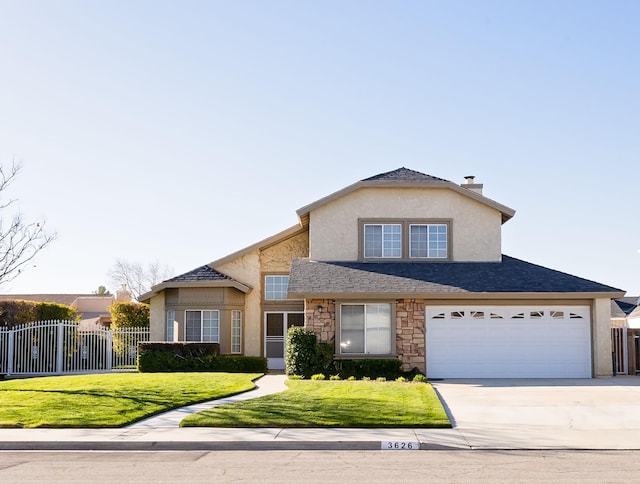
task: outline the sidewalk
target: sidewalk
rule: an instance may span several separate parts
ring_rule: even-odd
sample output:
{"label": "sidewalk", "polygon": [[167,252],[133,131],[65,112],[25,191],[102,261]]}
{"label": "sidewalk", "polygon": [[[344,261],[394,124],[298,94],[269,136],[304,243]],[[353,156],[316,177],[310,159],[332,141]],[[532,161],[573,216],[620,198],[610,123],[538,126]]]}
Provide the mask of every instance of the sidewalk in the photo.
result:
{"label": "sidewalk", "polygon": [[285,390],[285,375],[267,375],[257,381],[257,389],[227,398],[189,406],[152,417],[125,428],[111,429],[0,429],[0,450],[205,450],[391,450],[397,447],[415,450],[542,449],[611,450],[640,450],[640,432],[636,429],[619,428],[613,429],[554,429],[531,425],[509,426],[498,426],[475,421],[474,425],[466,424],[450,429],[345,429],[323,428],[179,428],[179,421],[189,414],[227,403],[253,398]]}

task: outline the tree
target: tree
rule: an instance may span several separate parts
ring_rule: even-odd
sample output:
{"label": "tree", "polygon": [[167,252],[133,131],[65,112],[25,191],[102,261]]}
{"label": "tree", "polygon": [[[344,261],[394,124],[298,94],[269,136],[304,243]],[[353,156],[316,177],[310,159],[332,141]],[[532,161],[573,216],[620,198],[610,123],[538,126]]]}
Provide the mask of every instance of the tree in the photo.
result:
{"label": "tree", "polygon": [[100,295],[111,295],[110,291],[104,286],[102,285],[100,285],[97,289],[93,291],[93,294]]}
{"label": "tree", "polygon": [[46,233],[44,222],[27,222],[19,212],[10,216],[6,216],[7,209],[16,203],[16,199],[5,200],[3,196],[22,168],[21,164],[14,161],[9,169],[0,165],[0,285],[15,280],[37,254],[55,239],[56,233]]}
{"label": "tree", "polygon": [[149,265],[145,268],[142,264],[135,262],[131,262],[124,259],[117,259],[114,265],[108,274],[111,279],[113,284],[117,287],[124,286],[131,292],[132,296],[136,299],[141,295],[149,291],[151,287],[171,277],[173,271],[167,266],[161,266],[157,261]]}

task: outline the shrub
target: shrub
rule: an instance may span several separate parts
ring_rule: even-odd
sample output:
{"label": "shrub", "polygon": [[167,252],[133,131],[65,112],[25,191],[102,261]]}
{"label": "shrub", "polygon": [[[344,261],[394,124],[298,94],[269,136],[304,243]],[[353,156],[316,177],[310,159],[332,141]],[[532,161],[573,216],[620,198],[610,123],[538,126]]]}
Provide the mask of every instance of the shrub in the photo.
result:
{"label": "shrub", "polygon": [[302,380],[305,378],[301,375],[288,375],[288,379],[291,380]]}
{"label": "shrub", "polygon": [[416,374],[413,379],[413,382],[420,383],[425,383],[427,382],[427,378],[425,375],[421,374]]}
{"label": "shrub", "polygon": [[335,364],[341,377],[352,375],[362,379],[366,376],[371,379],[375,379],[379,377],[384,377],[387,379],[394,379],[401,375],[400,369],[402,365],[402,361],[398,359],[363,359],[359,360],[336,360]]}
{"label": "shrub", "polygon": [[375,379],[377,380],[375,381],[380,382],[385,382],[388,380],[384,377],[379,377]]}
{"label": "shrub", "polygon": [[341,379],[340,375],[336,374],[335,375],[331,375],[329,379],[333,381],[337,381],[341,380]]}
{"label": "shrub", "polygon": [[314,333],[297,326],[292,326],[287,333],[287,339],[285,359],[285,373],[288,375],[301,375],[308,379],[313,374],[319,371],[320,363],[317,348],[317,339]]}
{"label": "shrub", "polygon": [[237,373],[267,373],[267,362],[266,358],[250,356],[226,355],[219,355],[219,343],[192,343],[176,342],[172,343],[156,342],[140,342],[138,346],[138,372],[165,372],[198,371],[226,372]]}
{"label": "shrub", "polygon": [[355,381],[356,379],[356,377],[352,375],[348,377],[347,380],[348,381]]}
{"label": "shrub", "polygon": [[402,382],[407,382],[407,379],[401,376],[395,379],[396,382],[399,382],[404,383]]}
{"label": "shrub", "polygon": [[111,315],[113,328],[147,327],[150,326],[149,305],[145,304],[130,302],[114,302],[109,308]]}
{"label": "shrub", "polygon": [[311,376],[311,380],[325,380],[325,375],[321,373],[317,373],[319,374],[314,374]]}
{"label": "shrub", "polygon": [[362,381],[370,381],[371,379],[370,377],[364,376],[362,377]]}
{"label": "shrub", "polygon": [[6,327],[11,328],[18,325],[42,321],[60,320],[63,321],[78,321],[78,316],[77,311],[73,308],[69,306],[61,304],[46,302],[40,302],[21,300],[8,300],[4,301],[0,301],[0,327]]}

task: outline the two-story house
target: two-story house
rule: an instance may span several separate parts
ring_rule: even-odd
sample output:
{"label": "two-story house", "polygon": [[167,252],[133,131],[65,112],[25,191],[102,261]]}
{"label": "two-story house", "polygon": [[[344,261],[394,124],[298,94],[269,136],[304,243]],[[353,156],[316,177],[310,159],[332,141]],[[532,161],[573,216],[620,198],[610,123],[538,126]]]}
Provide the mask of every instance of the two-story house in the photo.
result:
{"label": "two-story house", "polygon": [[462,185],[404,168],[362,180],[298,210],[299,224],[261,242],[162,283],[140,298],[151,305],[151,339],[156,340],[219,341],[222,353],[266,356],[271,368],[283,368],[286,329],[297,324],[312,330],[320,341],[335,344],[335,358],[400,358],[405,370],[416,368],[431,378],[482,377],[598,377],[612,374],[610,319],[610,299],[624,296],[621,290],[512,258],[501,253],[501,226],[514,216],[515,211],[482,195],[482,186],[469,177]]}

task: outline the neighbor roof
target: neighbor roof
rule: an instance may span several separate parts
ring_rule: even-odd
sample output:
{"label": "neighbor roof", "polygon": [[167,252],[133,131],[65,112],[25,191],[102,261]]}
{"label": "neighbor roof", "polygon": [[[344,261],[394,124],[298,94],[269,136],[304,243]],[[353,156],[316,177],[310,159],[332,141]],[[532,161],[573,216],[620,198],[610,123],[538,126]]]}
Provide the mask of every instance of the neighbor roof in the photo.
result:
{"label": "neighbor roof", "polygon": [[496,293],[505,294],[542,293],[548,296],[555,293],[578,293],[582,294],[603,293],[620,297],[624,294],[622,290],[533,264],[504,255],[501,262],[388,262],[319,262],[306,259],[297,259],[293,262],[288,289],[290,298],[313,297],[337,297],[344,295],[363,297],[386,295],[390,297],[425,296],[440,296],[460,297],[470,293]]}
{"label": "neighbor roof", "polygon": [[503,224],[515,215],[515,210],[510,208],[469,189],[447,180],[403,167],[398,169],[373,176],[357,182],[301,208],[297,212],[300,221],[303,226],[308,225],[310,212],[330,202],[345,196],[359,189],[366,188],[447,188],[501,212]]}
{"label": "neighbor roof", "polygon": [[637,307],[638,297],[625,297],[612,300],[612,318],[624,318],[632,313]]}
{"label": "neighbor roof", "polygon": [[110,294],[106,295],[88,294],[4,294],[0,296],[0,300],[23,300],[39,302],[55,303],[70,306],[79,298],[109,298],[114,297]]}
{"label": "neighbor roof", "polygon": [[252,287],[245,284],[212,268],[208,265],[204,265],[180,275],[174,277],[152,287],[151,291],[141,295],[138,299],[141,302],[148,302],[155,295],[167,288],[188,287],[233,287],[245,293],[251,292]]}

